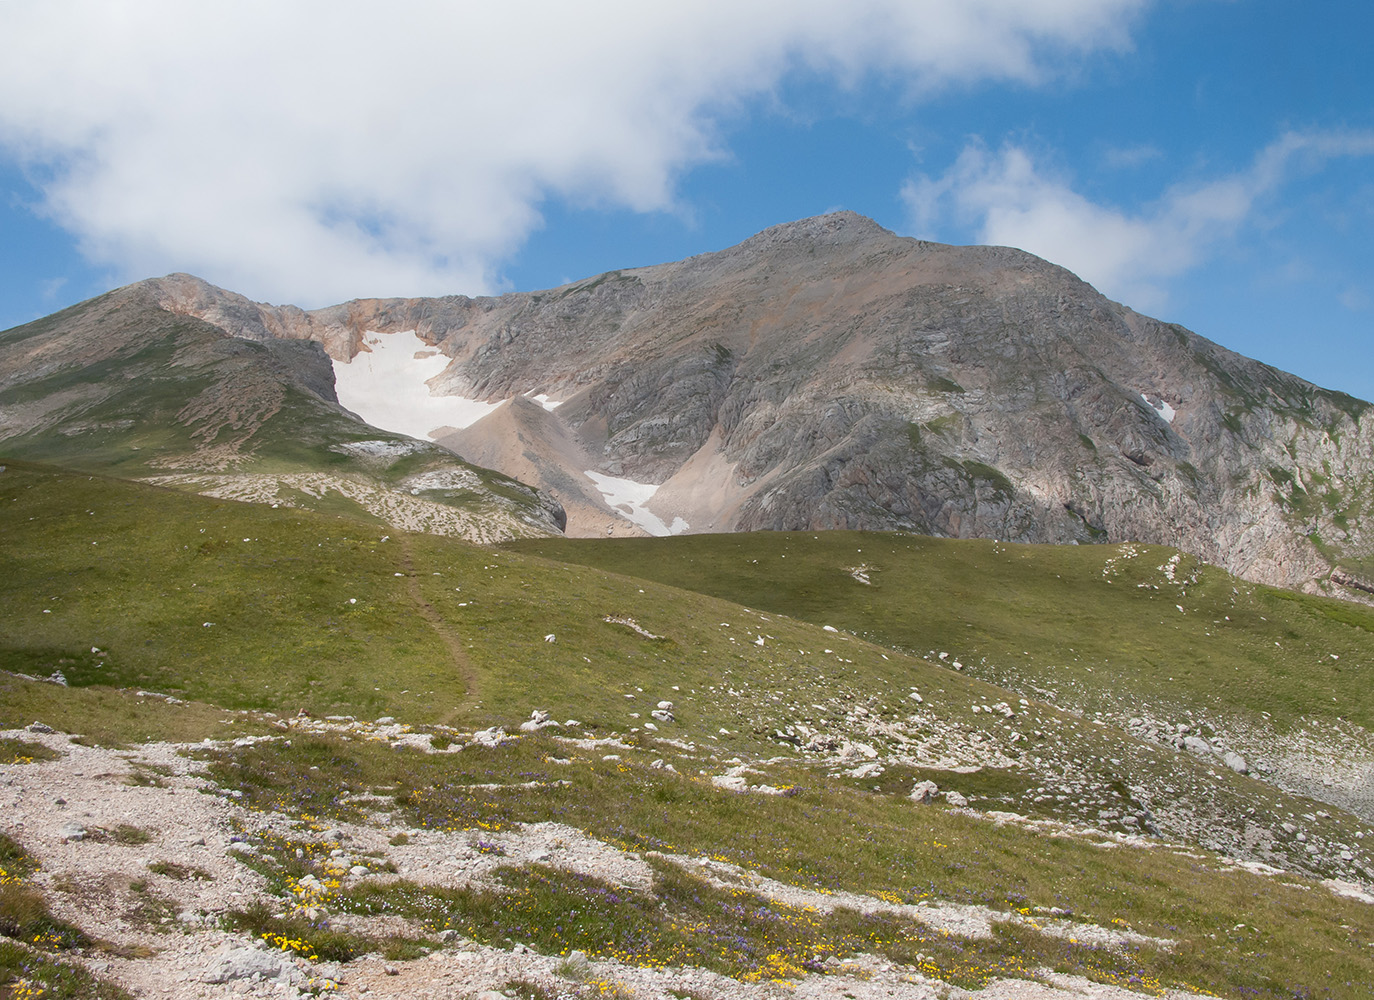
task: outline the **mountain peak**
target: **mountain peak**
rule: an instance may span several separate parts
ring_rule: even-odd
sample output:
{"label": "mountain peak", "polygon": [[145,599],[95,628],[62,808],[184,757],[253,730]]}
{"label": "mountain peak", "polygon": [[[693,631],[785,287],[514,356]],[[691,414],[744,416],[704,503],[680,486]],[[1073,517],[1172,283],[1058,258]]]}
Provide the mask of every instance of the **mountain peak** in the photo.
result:
{"label": "mountain peak", "polygon": [[871,219],[850,210],[842,210],[773,226],[742,242],[739,247],[753,250],[802,242],[813,245],[845,245],[879,239],[893,239],[896,235]]}

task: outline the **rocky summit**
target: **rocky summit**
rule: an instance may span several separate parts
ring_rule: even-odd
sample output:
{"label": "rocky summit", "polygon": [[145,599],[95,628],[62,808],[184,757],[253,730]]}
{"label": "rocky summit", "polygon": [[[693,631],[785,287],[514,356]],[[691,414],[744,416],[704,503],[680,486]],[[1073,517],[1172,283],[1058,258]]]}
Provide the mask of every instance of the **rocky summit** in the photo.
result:
{"label": "rocky summit", "polygon": [[843,212],[773,227],[732,248],[669,264],[615,271],[551,290],[481,298],[359,300],[315,311],[260,305],[181,275],[144,283],[164,309],[196,316],[242,339],[314,339],[341,365],[406,331],[450,359],[428,391],[501,405],[467,426],[435,426],[429,435],[465,457],[548,491],[567,509],[569,535],[831,528],[898,529],[950,537],[1057,543],[1140,541],[1176,545],[1247,579],[1349,597],[1367,595],[1372,541],[1367,529],[1374,435],[1368,404],[1235,354],[1177,325],[1151,319],[1108,299],[1069,272],[1021,251],[999,247],[955,247],[902,238],[853,213]]}

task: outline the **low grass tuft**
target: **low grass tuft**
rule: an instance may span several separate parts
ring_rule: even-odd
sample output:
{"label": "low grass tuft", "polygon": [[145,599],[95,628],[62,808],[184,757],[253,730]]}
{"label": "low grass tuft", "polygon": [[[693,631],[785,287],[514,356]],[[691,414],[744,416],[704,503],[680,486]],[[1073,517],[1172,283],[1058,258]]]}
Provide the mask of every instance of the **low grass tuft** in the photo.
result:
{"label": "low grass tuft", "polygon": [[185,866],[171,861],[158,861],[147,865],[149,871],[177,881],[186,881],[190,880],[203,881],[213,881],[213,874],[195,866]]}
{"label": "low grass tuft", "polygon": [[21,881],[38,868],[37,863],[16,840],[4,832],[0,832],[0,884]]}
{"label": "low grass tuft", "polygon": [[174,921],[178,912],[178,907],[173,899],[154,890],[146,879],[136,879],[129,883],[129,905],[125,912],[125,917],[135,924],[157,932],[165,932]]}
{"label": "low grass tuft", "polygon": [[0,940],[0,990],[8,997],[19,998],[40,997],[44,1000],[134,1000],[133,994],[90,973],[81,967],[65,963],[12,941]]}
{"label": "low grass tuft", "polygon": [[230,911],[225,920],[232,928],[250,933],[285,951],[303,956],[311,961],[327,961],[346,962],[369,952],[380,952],[387,960],[399,961],[419,958],[438,945],[426,939],[412,939],[397,935],[376,937],[332,929],[323,918],[313,921],[302,915],[273,912],[272,906],[259,902],[241,910]]}
{"label": "low grass tuft", "polygon": [[110,839],[115,843],[127,846],[138,846],[151,842],[153,835],[146,829],[129,824],[119,824],[110,833]]}
{"label": "low grass tuft", "polygon": [[52,916],[41,894],[30,886],[13,881],[0,884],[0,935],[21,941],[30,946],[44,950],[65,950],[89,945],[92,941],[83,931]]}
{"label": "low grass tuft", "polygon": [[40,743],[23,739],[6,737],[0,739],[0,765],[9,765],[24,764],[59,759],[63,754]]}

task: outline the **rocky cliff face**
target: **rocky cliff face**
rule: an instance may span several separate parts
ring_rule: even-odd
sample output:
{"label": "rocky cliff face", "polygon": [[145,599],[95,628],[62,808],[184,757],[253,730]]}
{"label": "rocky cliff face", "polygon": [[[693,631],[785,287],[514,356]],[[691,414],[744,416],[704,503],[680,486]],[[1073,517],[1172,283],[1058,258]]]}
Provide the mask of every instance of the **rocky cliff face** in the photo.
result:
{"label": "rocky cliff face", "polygon": [[[1109,300],[1062,268],[1009,248],[944,246],[898,237],[858,215],[839,213],[772,228],[733,248],[671,264],[614,272],[553,290],[496,297],[357,301],[313,312],[261,306],[180,275],[148,284],[166,308],[196,315],[251,340],[310,339],[342,361],[358,353],[364,332],[414,331],[453,360],[431,389],[495,402],[541,393],[562,404],[551,411],[489,417],[447,439],[450,445],[556,492],[571,512],[570,533],[602,534],[615,518],[581,468],[659,486],[648,506],[666,523],[679,517],[694,530],[868,528],[1051,543],[1139,540],[1179,546],[1251,580],[1357,593],[1374,543],[1367,523],[1374,466],[1374,421],[1365,402],[1324,390]],[[512,446],[517,422],[538,446]]]}

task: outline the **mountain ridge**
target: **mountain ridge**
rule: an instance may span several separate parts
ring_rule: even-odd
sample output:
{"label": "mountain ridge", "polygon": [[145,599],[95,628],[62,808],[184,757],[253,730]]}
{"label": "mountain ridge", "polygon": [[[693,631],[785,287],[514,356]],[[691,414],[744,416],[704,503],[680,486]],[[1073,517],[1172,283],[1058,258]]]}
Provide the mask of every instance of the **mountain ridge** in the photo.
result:
{"label": "mountain ridge", "polygon": [[[660,487],[649,506],[666,522],[679,515],[695,530],[869,528],[1037,542],[1143,541],[1177,545],[1249,579],[1362,599],[1374,542],[1363,529],[1374,481],[1374,428],[1365,403],[1254,361],[1184,329],[1115,304],[1062,268],[1013,248],[947,246],[899,237],[855,213],[838,213],[772,227],[730,248],[667,264],[614,271],[545,291],[476,298],[364,299],[312,311],[255,304],[182,275],[150,282],[166,308],[200,316],[246,338],[315,339],[340,363],[358,354],[364,333],[412,331],[453,360],[431,390],[494,402],[537,393],[563,401],[554,416],[602,472]],[[565,505],[591,512],[569,522],[573,535],[624,528],[579,468],[546,464],[534,485],[558,489]],[[449,442],[484,455],[506,430],[477,422]],[[697,479],[706,468],[721,481],[709,490]]]}
{"label": "mountain ridge", "polygon": [[116,290],[42,320],[0,333],[0,453],[235,499],[351,512],[399,527],[462,535],[476,541],[495,541],[529,533],[545,534],[561,530],[563,512],[553,499],[497,474],[470,466],[439,446],[370,427],[338,403],[330,360],[320,346],[307,340],[235,337],[213,321],[159,307],[155,284],[140,283]]}

